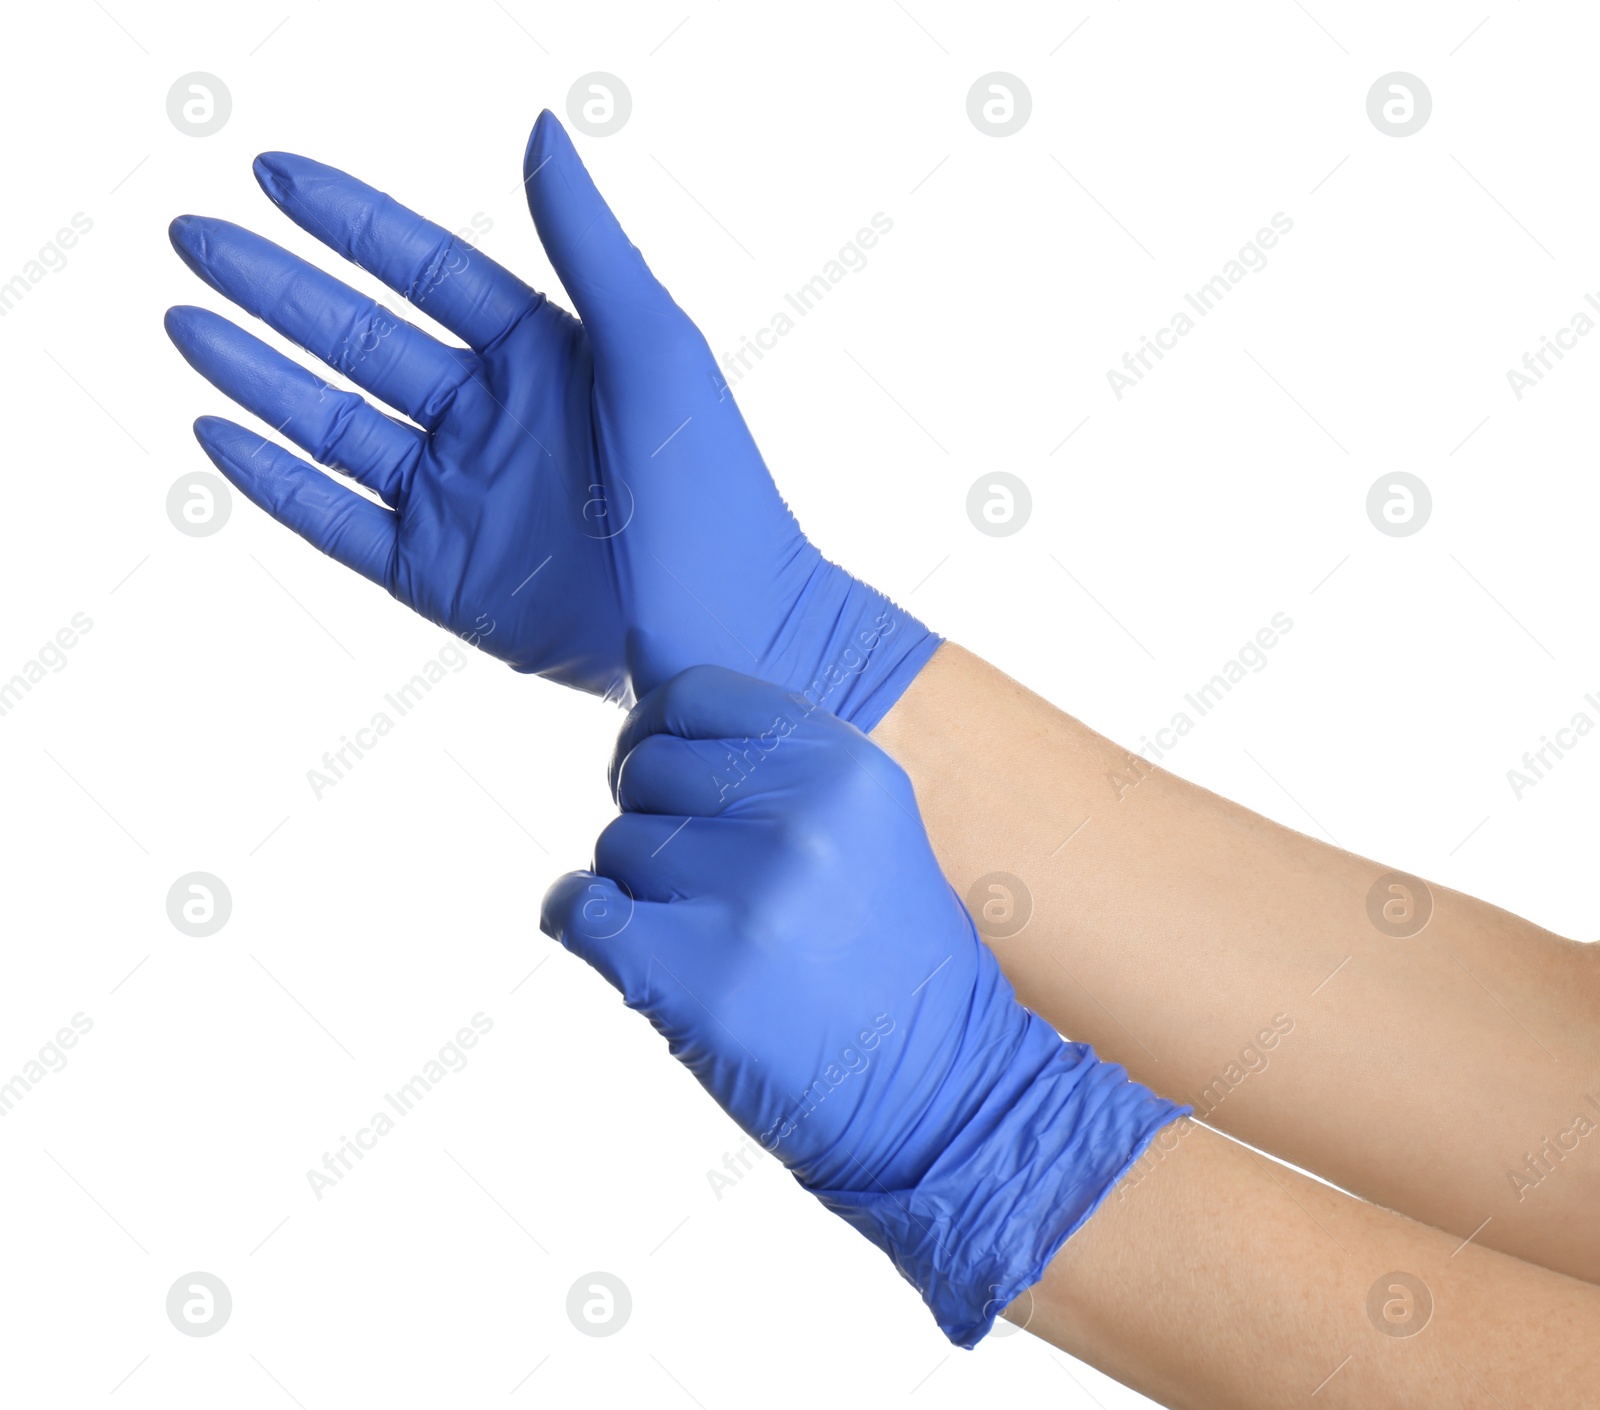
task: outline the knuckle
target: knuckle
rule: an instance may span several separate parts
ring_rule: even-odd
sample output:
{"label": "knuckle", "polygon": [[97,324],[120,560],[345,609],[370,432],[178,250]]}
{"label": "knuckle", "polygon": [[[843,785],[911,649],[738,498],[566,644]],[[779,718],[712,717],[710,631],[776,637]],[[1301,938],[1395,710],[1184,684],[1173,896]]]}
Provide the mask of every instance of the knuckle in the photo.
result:
{"label": "knuckle", "polygon": [[419,264],[407,285],[405,293],[408,300],[418,307],[423,307],[429,295],[449,277],[465,268],[467,263],[464,243],[454,234],[446,234]]}
{"label": "knuckle", "polygon": [[315,444],[309,448],[315,459],[322,463],[337,467],[342,467],[341,447],[349,434],[352,423],[363,403],[361,397],[346,391],[340,391],[334,395],[332,412],[323,423]]}

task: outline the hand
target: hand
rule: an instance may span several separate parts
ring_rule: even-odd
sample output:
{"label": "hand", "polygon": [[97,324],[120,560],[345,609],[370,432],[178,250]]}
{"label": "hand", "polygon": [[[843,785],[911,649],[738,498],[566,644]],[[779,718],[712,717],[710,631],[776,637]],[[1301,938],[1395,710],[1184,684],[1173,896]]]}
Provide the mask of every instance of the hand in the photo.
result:
{"label": "hand", "polygon": [[1057,1248],[1092,1212],[1157,1131],[1182,1113],[1023,1009],[936,863],[905,773],[855,728],[779,689],[717,667],[687,670],[643,700],[624,723],[611,774],[622,815],[598,839],[593,872],[562,877],[545,898],[542,928],[597,968],[654,1025],[717,1101],[821,1199],[886,1250],[954,1341],[973,1345],[1008,1303],[1037,1280]]}
{"label": "hand", "polygon": [[213,384],[316,458],[376,494],[381,507],[257,434],[217,417],[200,418],[195,433],[223,475],[275,518],[435,623],[473,637],[515,667],[623,702],[674,671],[695,663],[722,663],[807,692],[868,729],[880,719],[939,643],[921,624],[820,555],[780,498],[704,338],[649,270],[598,193],[560,124],[543,112],[527,147],[524,182],[538,234],[582,322],[466,243],[343,173],[301,157],[269,152],[254,163],[263,190],[292,220],[394,289],[469,345],[451,347],[270,242],[226,221],[183,215],[170,228],[176,251],[207,284],[410,419],[410,425],[327,383],[214,313],[184,306],[168,311],[166,329],[187,360]]}

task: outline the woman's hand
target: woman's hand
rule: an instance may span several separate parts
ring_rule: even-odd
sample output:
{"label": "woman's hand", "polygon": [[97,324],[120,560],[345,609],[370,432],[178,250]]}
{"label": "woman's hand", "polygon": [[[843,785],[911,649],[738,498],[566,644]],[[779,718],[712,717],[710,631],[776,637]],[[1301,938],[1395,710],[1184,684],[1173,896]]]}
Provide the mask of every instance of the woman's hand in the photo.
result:
{"label": "woman's hand", "polygon": [[822,558],[783,503],[703,336],[650,271],[600,196],[559,123],[542,113],[525,153],[525,188],[539,236],[580,317],[571,316],[465,242],[348,175],[296,155],[264,154],[254,168],[264,191],[292,220],[401,294],[468,345],[450,346],[258,235],[219,219],[180,216],[170,233],[180,256],[207,284],[410,419],[405,423],[318,377],[215,314],[186,306],[169,311],[166,328],[185,358],[212,383],[314,457],[374,492],[380,506],[257,434],[214,416],[196,422],[196,436],[225,477],[272,516],[432,621],[476,641],[517,668],[622,702],[688,664],[720,663],[821,697],[828,708],[871,729],[938,645],[938,639],[882,596]]}
{"label": "woman's hand", "polygon": [[824,1202],[888,1252],[953,1340],[971,1346],[1013,1299],[1036,1282],[1058,1247],[1090,1215],[1155,1133],[1182,1113],[1023,1008],[938,867],[904,771],[860,732],[800,697],[718,667],[684,671],[637,706],[622,730],[611,778],[623,814],[598,839],[593,870],[562,877],[545,898],[542,927],[598,969],[652,1023],[717,1101]]}

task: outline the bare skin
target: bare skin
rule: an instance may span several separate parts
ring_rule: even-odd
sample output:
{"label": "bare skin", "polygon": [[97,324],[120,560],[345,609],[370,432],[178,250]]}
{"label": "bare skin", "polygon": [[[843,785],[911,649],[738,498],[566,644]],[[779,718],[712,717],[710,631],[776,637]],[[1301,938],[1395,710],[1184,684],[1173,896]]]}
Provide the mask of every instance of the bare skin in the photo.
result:
{"label": "bare skin", "polygon": [[[1021,933],[998,939],[980,903],[973,912],[1025,1005],[1211,1124],[1365,1198],[1457,1236],[1593,1283],[1600,1274],[1600,947],[1572,942],[1464,894],[1430,886],[1432,913],[1420,933],[1397,939],[1368,920],[1368,894],[1391,869],[1304,837],[1130,755],[966,651],[946,643],[873,733],[909,773],[944,874],[963,895],[990,872],[1019,877],[1032,895],[1032,915]],[[1383,891],[1401,923],[1421,897]],[[1005,893],[989,893],[1004,917]]]}
{"label": "bare skin", "polygon": [[1148,1156],[1055,1259],[1038,1286],[1007,1309],[1007,1317],[1158,1402],[1182,1410],[1265,1410],[1290,1405],[1396,1410],[1400,1407],[1540,1407],[1594,1404],[1600,1380],[1600,1289],[1414,1223],[1285,1169],[1195,1123],[1185,1121],[1162,1133],[1171,1151]]}

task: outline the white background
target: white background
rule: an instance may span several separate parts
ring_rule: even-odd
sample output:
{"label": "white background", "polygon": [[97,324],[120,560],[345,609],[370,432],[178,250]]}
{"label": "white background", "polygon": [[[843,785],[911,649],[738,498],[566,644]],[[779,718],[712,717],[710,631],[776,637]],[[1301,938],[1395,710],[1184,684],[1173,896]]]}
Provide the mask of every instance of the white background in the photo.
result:
{"label": "white background", "polygon": [[[188,429],[198,413],[235,413],[168,346],[159,319],[175,301],[225,308],[172,255],[164,227],[184,210],[235,219],[375,290],[270,207],[249,172],[257,150],[295,150],[347,168],[452,228],[488,216],[485,251],[558,294],[522,204],[519,161],[532,119],[593,69],[621,76],[635,107],[619,134],[575,141],[636,242],[718,351],[734,348],[880,210],[894,231],[736,390],[779,483],[824,551],[1078,716],[1135,745],[1278,611],[1294,630],[1166,763],[1276,819],[1589,938],[1595,930],[1593,807],[1600,741],[1592,736],[1518,802],[1505,772],[1600,687],[1591,605],[1597,499],[1591,408],[1600,337],[1588,339],[1519,403],[1504,374],[1598,289],[1593,15],[1573,5],[1254,3],[1226,7],[858,4],[169,4],[80,0],[8,11],[2,283],[81,211],[94,229],[0,321],[8,436],[6,511],[0,518],[0,679],[83,611],[94,627],[0,725],[6,903],[0,1078],[82,1011],[94,1030],[0,1122],[2,1398],[21,1405],[234,1406],[486,1404],[1144,1404],[1025,1334],[954,1353],[880,1255],[766,1162],[718,1201],[706,1176],[743,1138],[600,979],[537,934],[538,901],[552,876],[583,863],[611,811],[602,772],[617,713],[475,655],[318,802],[305,772],[450,640],[235,499],[223,532],[185,538],[166,519],[168,487],[206,464]],[[1279,211],[1295,222],[1268,262],[1119,403],[1104,375]],[[478,1011],[494,1029],[425,1103],[319,1203],[304,1175]],[[200,1268],[230,1286],[232,1321],[211,1339],[180,1337],[163,1310],[173,1279]],[[1034,516],[1013,538],[982,537],[965,517],[967,487],[1001,468],[1028,482]],[[1415,537],[1384,537],[1365,517],[1367,487],[1397,469],[1428,482],[1434,517]],[[635,1306],[620,1334],[586,1339],[566,1319],[567,1288],[592,1269],[622,1278]],[[1397,140],[1368,122],[1366,91],[1393,69],[1420,75],[1435,101],[1427,127]],[[174,879],[200,869],[226,881],[234,914],[209,940],[179,934],[164,905]],[[1029,124],[997,140],[968,121],[966,91],[991,69],[1020,75],[1034,98]],[[234,101],[226,127],[198,140],[168,121],[167,89],[193,69],[220,76]]]}

